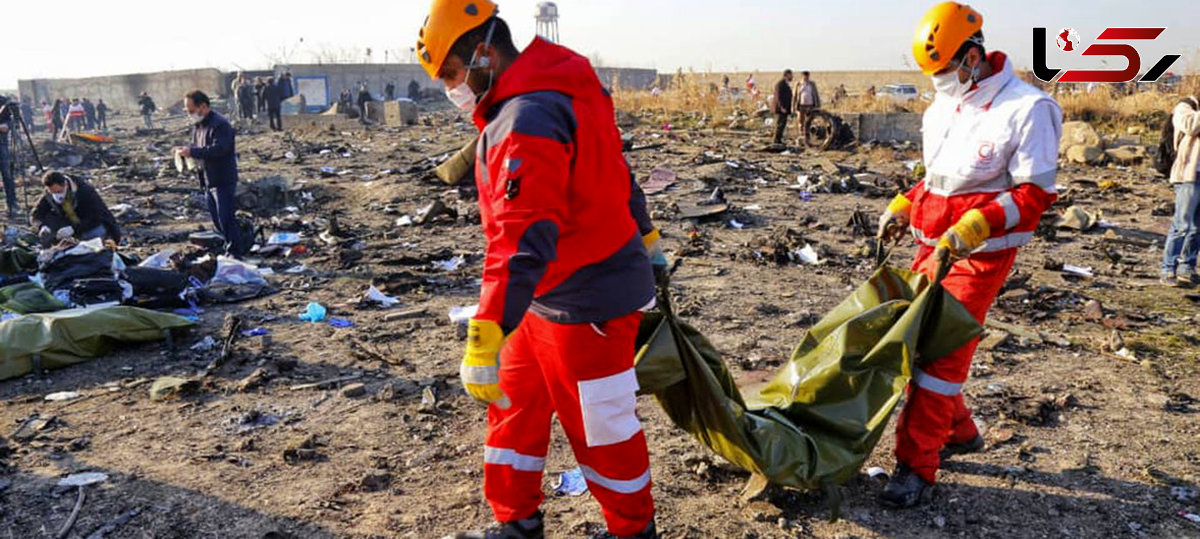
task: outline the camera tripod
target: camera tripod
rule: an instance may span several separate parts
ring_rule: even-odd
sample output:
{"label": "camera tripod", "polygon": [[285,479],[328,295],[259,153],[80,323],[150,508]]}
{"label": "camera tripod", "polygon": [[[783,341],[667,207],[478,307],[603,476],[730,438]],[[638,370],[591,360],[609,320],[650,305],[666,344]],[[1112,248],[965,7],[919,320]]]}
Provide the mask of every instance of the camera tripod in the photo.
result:
{"label": "camera tripod", "polygon": [[41,173],[45,170],[36,149],[29,127],[16,102],[10,101],[0,106],[0,116],[7,112],[12,119],[7,138],[9,147],[9,172],[15,183],[21,181],[24,202],[23,206],[26,211],[27,224],[31,224],[30,207],[29,178],[30,169],[26,164],[26,157],[22,147],[27,146],[36,168],[34,173]]}

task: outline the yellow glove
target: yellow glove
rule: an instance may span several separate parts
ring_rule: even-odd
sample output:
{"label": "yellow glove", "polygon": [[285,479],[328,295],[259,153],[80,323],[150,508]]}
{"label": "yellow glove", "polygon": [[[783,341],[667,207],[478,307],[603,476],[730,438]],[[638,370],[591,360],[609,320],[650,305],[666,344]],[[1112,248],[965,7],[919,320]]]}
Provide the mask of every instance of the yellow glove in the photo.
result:
{"label": "yellow glove", "polygon": [[909,223],[912,202],[902,194],[898,194],[888,206],[884,214],[880,216],[879,228],[877,236],[884,239],[897,241],[903,236]]}
{"label": "yellow glove", "polygon": [[942,236],[936,249],[943,250],[948,250],[953,257],[960,258],[968,256],[974,251],[981,247],[990,235],[990,226],[981,211],[977,209],[973,209],[968,212]]}
{"label": "yellow glove", "polygon": [[668,264],[660,244],[661,235],[659,230],[657,229],[643,236],[643,243],[657,282],[662,283],[667,276]]}
{"label": "yellow glove", "polygon": [[468,394],[481,402],[498,405],[502,409],[510,408],[511,402],[499,387],[499,355],[505,338],[500,327],[494,322],[484,320],[470,319],[468,329],[468,339],[465,353],[460,369],[460,377]]}

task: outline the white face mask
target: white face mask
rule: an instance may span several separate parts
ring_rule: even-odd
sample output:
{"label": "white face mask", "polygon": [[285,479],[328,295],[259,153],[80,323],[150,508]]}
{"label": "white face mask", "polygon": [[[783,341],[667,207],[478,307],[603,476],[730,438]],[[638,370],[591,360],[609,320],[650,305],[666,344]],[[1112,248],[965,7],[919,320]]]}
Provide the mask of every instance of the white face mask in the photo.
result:
{"label": "white face mask", "polygon": [[[462,83],[455,87],[446,89],[446,94],[449,100],[457,107],[468,114],[473,113],[480,97],[470,88],[468,82],[471,70],[477,67],[486,68],[490,66],[490,57],[478,58],[479,51],[478,47],[466,67],[467,69]],[[495,25],[494,21],[489,28],[484,41],[484,46],[490,46]],[[489,89],[494,79],[494,71],[490,75]]]}
{"label": "white face mask", "polygon": [[931,76],[932,83],[936,91],[940,94],[950,97],[960,99],[968,93],[978,78],[979,74],[979,67],[977,66],[971,69],[971,73],[966,82],[960,82],[959,73],[963,66],[961,61],[956,68],[944,74]]}
{"label": "white face mask", "polygon": [[475,107],[477,102],[477,97],[464,78],[464,82],[453,88],[447,88],[446,93],[449,100],[458,108],[464,112],[471,113]]}
{"label": "white face mask", "polygon": [[202,122],[204,118],[205,117],[199,114],[189,114],[188,116],[190,120],[191,120],[193,124],[198,124]]}
{"label": "white face mask", "polygon": [[65,201],[66,195],[65,191],[61,193],[51,193],[51,197],[56,203],[61,204]]}

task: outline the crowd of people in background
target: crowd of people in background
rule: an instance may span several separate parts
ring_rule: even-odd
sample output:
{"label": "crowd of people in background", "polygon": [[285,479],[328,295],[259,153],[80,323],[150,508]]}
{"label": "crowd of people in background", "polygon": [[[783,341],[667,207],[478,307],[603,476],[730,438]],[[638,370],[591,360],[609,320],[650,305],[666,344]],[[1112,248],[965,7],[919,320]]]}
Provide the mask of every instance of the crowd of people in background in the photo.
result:
{"label": "crowd of people in background", "polygon": [[[71,132],[96,131],[106,132],[108,128],[108,116],[112,109],[101,98],[94,102],[86,98],[60,98],[51,103],[44,99],[40,104],[41,119],[45,130],[55,136],[63,132],[64,127]],[[26,98],[21,101],[22,116],[31,128],[38,128],[38,119],[35,115],[31,99]]]}
{"label": "crowd of people in background", "polygon": [[285,72],[277,79],[273,76],[249,78],[244,72],[240,72],[232,82],[230,90],[232,117],[245,121],[252,121],[261,117],[265,111],[272,130],[278,131],[282,130],[282,103],[297,95],[291,72]]}
{"label": "crowd of people in background", "polygon": [[[113,112],[111,106],[102,99],[93,100],[87,97],[62,97],[38,101],[22,95],[19,104],[23,117],[31,129],[42,129],[54,139],[68,133],[94,132],[107,133],[109,129],[108,121]],[[284,72],[277,78],[273,76],[249,76],[240,71],[233,80],[229,89],[229,116],[231,120],[256,121],[266,117],[271,130],[282,131],[282,104],[299,93],[291,72]],[[338,99],[344,110],[353,110],[363,122],[367,121],[367,102],[406,98],[417,101],[421,96],[421,84],[415,80],[410,80],[404,93],[395,81],[389,81],[383,86],[380,94],[372,93],[367,82],[357,82],[357,91],[347,88],[342,90]],[[148,92],[144,91],[137,95],[135,109],[142,117],[144,129],[155,129],[154,115],[159,112],[158,106]]]}

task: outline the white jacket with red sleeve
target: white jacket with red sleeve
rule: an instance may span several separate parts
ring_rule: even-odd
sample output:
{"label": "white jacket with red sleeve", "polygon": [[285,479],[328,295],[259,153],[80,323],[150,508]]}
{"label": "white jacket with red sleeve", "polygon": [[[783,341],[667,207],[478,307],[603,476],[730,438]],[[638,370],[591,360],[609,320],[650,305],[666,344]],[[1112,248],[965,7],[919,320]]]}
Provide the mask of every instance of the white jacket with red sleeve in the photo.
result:
{"label": "white jacket with red sleeve", "polygon": [[991,227],[991,236],[979,252],[995,252],[1020,247],[1030,242],[1043,214],[1057,198],[1056,178],[1059,143],[1062,131],[1062,110],[1051,97],[1016,77],[1011,64],[1003,53],[994,52],[987,56],[995,74],[980,81],[960,100],[939,95],[925,112],[923,122],[923,146],[926,175],[906,196],[913,202],[910,219],[912,231],[918,242],[931,246],[970,209],[980,209]]}

